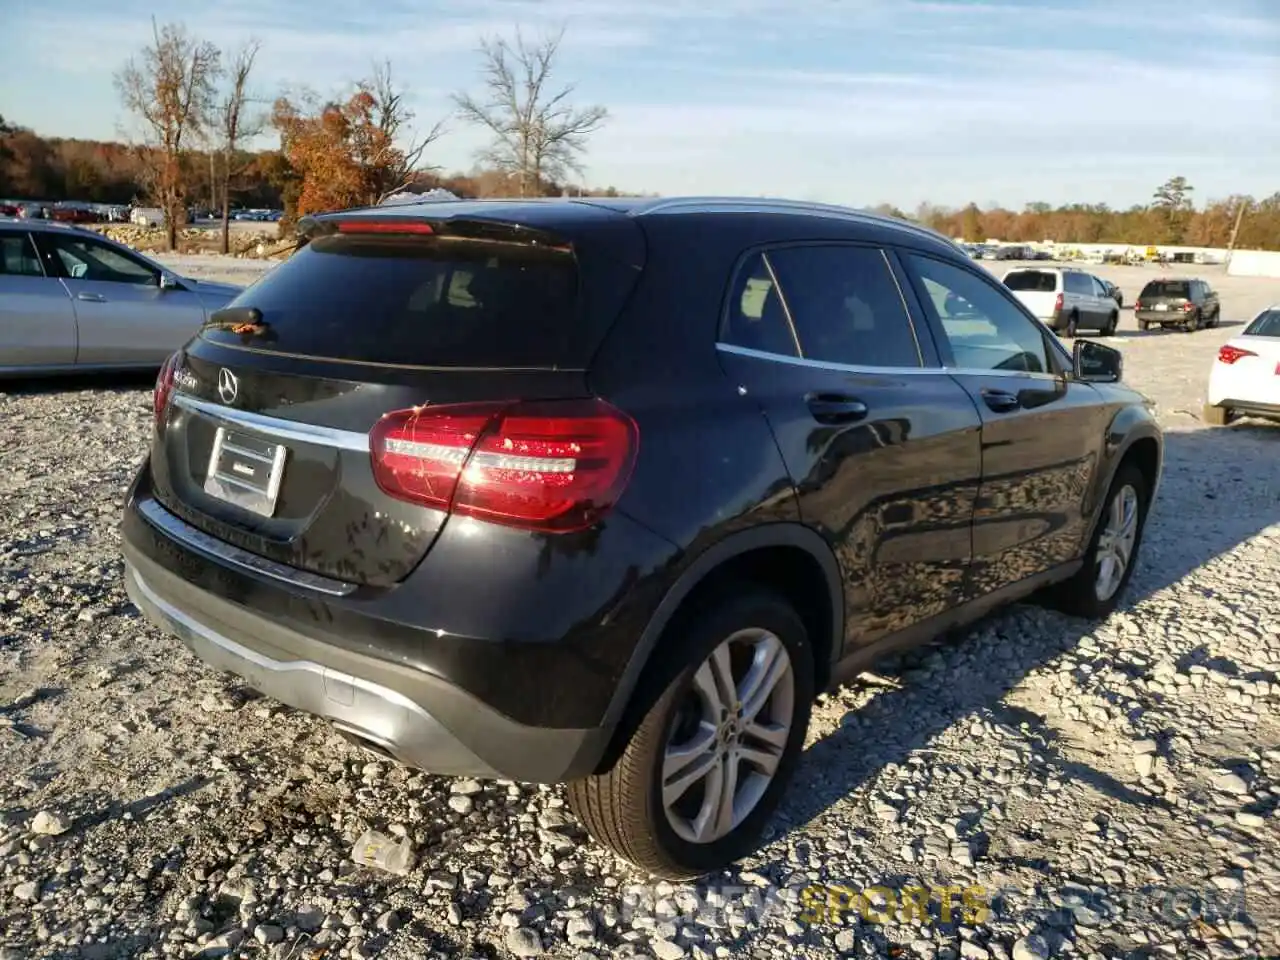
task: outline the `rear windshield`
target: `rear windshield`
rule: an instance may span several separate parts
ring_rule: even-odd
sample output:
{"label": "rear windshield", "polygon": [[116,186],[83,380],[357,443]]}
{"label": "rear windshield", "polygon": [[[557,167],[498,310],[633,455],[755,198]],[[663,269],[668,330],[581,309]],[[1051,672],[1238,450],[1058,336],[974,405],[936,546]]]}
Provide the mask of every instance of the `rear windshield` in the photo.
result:
{"label": "rear windshield", "polygon": [[1243,335],[1280,337],[1280,309],[1272,309],[1264,312],[1254,319],[1243,332]]}
{"label": "rear windshield", "polygon": [[1056,274],[1042,271],[1018,271],[1010,274],[1005,278],[1004,283],[1008,289],[1013,291],[1032,292],[1056,292]]}
{"label": "rear windshield", "polygon": [[1184,281],[1155,281],[1147,284],[1140,295],[1141,299],[1166,297],[1171,298],[1190,298],[1189,285]]}
{"label": "rear windshield", "polygon": [[257,327],[228,329],[214,314],[201,333],[207,340],[284,354],[382,364],[425,366],[540,367],[561,364],[576,322],[578,272],[571,254],[522,244],[416,238],[412,239],[324,237],[315,239],[238,296],[228,307],[256,308],[262,314]]}

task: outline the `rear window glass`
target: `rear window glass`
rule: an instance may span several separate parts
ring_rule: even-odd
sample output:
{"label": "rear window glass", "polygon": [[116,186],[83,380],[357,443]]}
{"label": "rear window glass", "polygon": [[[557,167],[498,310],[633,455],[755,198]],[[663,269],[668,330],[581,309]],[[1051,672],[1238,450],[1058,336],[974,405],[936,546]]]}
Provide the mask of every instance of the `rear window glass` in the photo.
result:
{"label": "rear window glass", "polygon": [[201,334],[211,341],[294,355],[393,365],[506,367],[554,366],[562,361],[577,325],[578,271],[570,254],[518,244],[420,239],[318,237],[245,291],[227,306],[256,308],[262,314],[259,328],[222,329],[214,316]]}
{"label": "rear window glass", "polygon": [[1041,271],[1018,271],[1010,274],[1005,278],[1004,283],[1007,288],[1013,291],[1026,292],[1056,292],[1057,274]]}
{"label": "rear window glass", "polygon": [[1272,309],[1264,312],[1254,319],[1243,332],[1243,335],[1280,337],[1280,309]]}
{"label": "rear window glass", "polygon": [[1144,299],[1149,298],[1167,297],[1174,298],[1188,298],[1190,295],[1188,282],[1183,281],[1154,281],[1145,286],[1140,296]]}

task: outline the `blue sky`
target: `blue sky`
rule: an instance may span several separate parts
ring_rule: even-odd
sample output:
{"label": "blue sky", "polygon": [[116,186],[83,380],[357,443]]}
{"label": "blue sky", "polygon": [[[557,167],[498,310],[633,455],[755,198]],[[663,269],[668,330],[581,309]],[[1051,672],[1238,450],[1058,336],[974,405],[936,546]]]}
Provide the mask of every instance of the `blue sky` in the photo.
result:
{"label": "blue sky", "polygon": [[[1106,202],[1119,207],[1146,201],[1157,184],[1175,174],[1188,177],[1199,201],[1242,191],[1264,196],[1280,189],[1280,0],[622,0],[384,0],[361,7],[347,0],[220,0],[215,4],[127,0],[0,0],[6,43],[0,66],[0,115],[46,134],[100,138],[119,136],[124,120],[110,78],[126,58],[148,41],[152,13],[230,49],[252,35],[263,43],[255,85],[264,97],[298,85],[332,95],[388,57],[424,128],[450,112],[449,93],[476,87],[479,37],[566,29],[557,75],[576,84],[578,102],[606,104],[612,119],[590,144],[585,181],[639,191],[786,196],[860,205],[891,202],[910,210],[923,200],[944,203]],[[454,121],[428,159],[450,170],[470,168],[481,135]]]}

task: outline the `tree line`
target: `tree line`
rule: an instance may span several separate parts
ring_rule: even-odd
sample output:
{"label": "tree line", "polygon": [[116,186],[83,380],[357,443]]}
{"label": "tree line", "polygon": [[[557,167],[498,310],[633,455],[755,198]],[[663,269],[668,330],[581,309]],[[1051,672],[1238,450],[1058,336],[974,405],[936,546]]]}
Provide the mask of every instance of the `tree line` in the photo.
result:
{"label": "tree line", "polygon": [[[171,247],[190,204],[221,211],[225,252],[229,211],[236,206],[284,209],[283,229],[303,214],[376,203],[397,192],[442,187],[462,197],[561,195],[581,169],[590,137],[610,119],[606,107],[573,105],[574,85],[558,85],[553,78],[563,32],[528,41],[517,29],[514,40],[487,37],[479,42],[479,89],[452,94],[453,112],[420,129],[389,63],[377,64],[343,96],[331,101],[306,91],[267,98],[254,89],[253,72],[261,48],[255,40],[227,53],[191,34],[182,24],[153,24],[151,41],[116,73],[115,83],[135,136],[127,143],[47,137],[0,121],[0,198],[61,199],[111,203],[147,203],[165,210]],[[1119,211],[1104,204],[1028,204],[1022,209],[947,208],[926,202],[910,213],[885,203],[874,209],[971,241],[1153,244],[1280,249],[1280,191],[1264,199],[1236,195],[1194,206],[1192,185],[1175,176],[1155,190],[1150,202]],[[456,122],[484,130],[489,138],[472,172],[446,174],[429,162],[431,150]],[[245,148],[268,131],[278,135],[280,146],[265,151]],[[580,193],[619,195],[613,187]]]}
{"label": "tree line", "polygon": [[[342,97],[330,101],[307,91],[267,98],[255,93],[252,81],[260,46],[254,39],[228,54],[176,23],[161,25],[153,20],[151,41],[116,73],[114,81],[134,135],[128,144],[47,137],[0,121],[0,197],[151,204],[164,210],[170,248],[191,204],[220,209],[223,222],[222,249],[227,251],[229,210],[238,205],[283,208],[285,230],[298,215],[378,203],[397,192],[443,187],[461,196],[543,196],[563,193],[570,177],[581,173],[588,140],[609,119],[606,107],[573,105],[574,85],[556,85],[553,75],[564,31],[529,41],[517,30],[514,39],[482,38],[479,90],[453,93],[454,112],[421,131],[388,62],[377,65]],[[490,135],[475,171],[447,176],[429,162],[428,152],[454,121],[477,126]],[[245,147],[270,130],[279,136],[278,149],[251,151]],[[574,192],[618,194],[612,189]]]}

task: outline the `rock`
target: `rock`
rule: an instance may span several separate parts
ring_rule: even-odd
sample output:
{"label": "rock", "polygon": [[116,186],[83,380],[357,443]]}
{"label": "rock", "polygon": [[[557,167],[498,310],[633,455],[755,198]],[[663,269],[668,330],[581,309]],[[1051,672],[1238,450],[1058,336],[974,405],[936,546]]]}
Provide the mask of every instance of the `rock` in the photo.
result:
{"label": "rock", "polygon": [[314,932],[320,929],[325,917],[324,911],[318,906],[311,904],[305,904],[298,909],[296,916],[296,922],[299,929],[308,932]]}
{"label": "rock", "polygon": [[375,925],[379,931],[386,933],[392,932],[400,928],[402,923],[398,914],[394,910],[389,910],[379,916],[376,921]]}
{"label": "rock", "polygon": [[41,810],[36,814],[31,823],[30,829],[34,834],[53,836],[60,835],[66,832],[70,827],[68,821],[58,814],[45,810]]}
{"label": "rock", "polygon": [[1223,792],[1239,795],[1248,794],[1248,785],[1242,777],[1235,773],[1228,772],[1220,774],[1214,779],[1214,787]]}
{"label": "rock", "polygon": [[33,881],[19,883],[13,890],[13,895],[15,899],[27,902],[35,902],[39,899],[40,885]]}
{"label": "rock", "polygon": [[1021,938],[1014,943],[1012,950],[1012,960],[1047,960],[1051,955],[1047,941],[1041,936],[1037,934],[1032,934]]}
{"label": "rock", "polygon": [[453,782],[450,786],[450,793],[456,795],[471,796],[481,793],[483,789],[483,785],[478,781],[474,779],[464,779]]}
{"label": "rock", "polygon": [[1158,749],[1158,743],[1153,739],[1144,739],[1133,742],[1133,751],[1135,756],[1139,756],[1156,753]]}
{"label": "rock", "polygon": [[275,944],[281,941],[284,936],[284,932],[282,928],[278,926],[269,924],[259,924],[254,927],[253,934],[255,940],[259,943],[265,945]]}
{"label": "rock", "polygon": [[243,938],[243,932],[237,929],[228,931],[196,949],[193,956],[201,958],[218,958],[227,956],[238,946]]}
{"label": "rock", "polygon": [[1259,828],[1265,826],[1265,820],[1263,816],[1255,813],[1243,811],[1240,811],[1235,814],[1235,820],[1240,826],[1250,828]]}
{"label": "rock", "polygon": [[515,927],[508,929],[505,938],[505,943],[508,950],[517,957],[525,958],[541,956],[544,949],[539,935],[534,931],[526,927]]}
{"label": "rock", "polygon": [[686,955],[686,949],[669,939],[657,939],[650,942],[650,946],[658,960],[682,960]]}
{"label": "rock", "polygon": [[449,797],[448,802],[449,807],[456,812],[463,815],[470,814],[474,808],[474,802],[470,796],[463,794],[454,794]]}
{"label": "rock", "polygon": [[1157,758],[1152,754],[1138,754],[1133,758],[1135,770],[1142,779],[1146,779],[1152,776],[1154,772]]}

